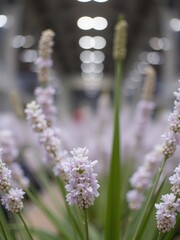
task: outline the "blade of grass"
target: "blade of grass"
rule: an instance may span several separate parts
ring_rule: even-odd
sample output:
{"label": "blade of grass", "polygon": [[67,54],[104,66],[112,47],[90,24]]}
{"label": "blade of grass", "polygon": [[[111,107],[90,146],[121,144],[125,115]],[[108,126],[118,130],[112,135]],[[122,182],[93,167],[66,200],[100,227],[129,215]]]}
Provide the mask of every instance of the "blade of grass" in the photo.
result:
{"label": "blade of grass", "polygon": [[154,195],[154,193],[155,191],[160,177],[165,163],[166,162],[166,158],[163,159],[165,160],[163,160],[158,172],[156,175],[155,180],[149,195],[145,205],[140,219],[138,225],[137,229],[133,237],[133,240],[139,240],[145,227],[144,221],[147,216],[148,218],[150,211],[148,214],[149,207]]}
{"label": "blade of grass", "polygon": [[23,224],[29,238],[29,239],[33,240],[33,238],[29,229],[22,215],[21,214],[20,212],[19,214],[18,214]]}
{"label": "blade of grass", "polygon": [[[55,179],[58,186],[61,192],[64,199],[65,206],[68,214],[68,216],[74,227],[73,230],[74,228],[82,240],[84,239],[84,236],[81,230],[80,225],[81,225],[79,219],[80,219],[79,212],[74,208],[70,208],[70,207],[67,202],[66,199],[66,195],[64,185],[60,179],[61,178],[57,177]],[[74,209],[74,214],[73,212]]]}
{"label": "blade of grass", "polygon": [[0,208],[0,222],[1,226],[5,239],[7,238],[9,240],[13,239],[11,238],[11,234],[8,227],[8,223],[3,210],[1,205]]}
{"label": "blade of grass", "polygon": [[108,240],[119,240],[120,232],[120,223],[121,209],[120,198],[121,200],[120,191],[120,152],[119,148],[120,144],[119,135],[119,111],[120,103],[119,105],[120,97],[120,85],[121,67],[121,63],[122,62],[118,61],[115,64],[115,87],[114,108],[114,133],[113,140],[112,155],[111,159],[109,176],[108,183],[107,199],[106,210],[105,234],[105,239]]}
{"label": "blade of grass", "polygon": [[51,212],[40,199],[41,198],[37,198],[31,191],[28,190],[26,191],[31,200],[36,204],[48,218],[51,222],[56,228],[56,229],[60,235],[63,235],[64,239],[69,239],[68,234],[69,233],[65,232],[63,227],[61,227],[60,221],[61,220],[57,218],[54,213]]}
{"label": "blade of grass", "polygon": [[53,234],[51,234],[51,233],[41,229],[30,228],[30,230],[34,235],[38,237],[38,239],[43,240],[62,240],[64,239],[60,237]]}

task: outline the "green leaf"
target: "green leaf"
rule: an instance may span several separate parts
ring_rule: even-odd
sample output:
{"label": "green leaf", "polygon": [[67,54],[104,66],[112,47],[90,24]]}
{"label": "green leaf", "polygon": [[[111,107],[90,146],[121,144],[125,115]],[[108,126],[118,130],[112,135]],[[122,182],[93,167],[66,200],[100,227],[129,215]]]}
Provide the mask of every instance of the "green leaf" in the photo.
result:
{"label": "green leaf", "polygon": [[4,238],[2,239],[7,240],[5,239],[10,240],[12,239],[12,236],[9,229],[8,223],[4,214],[4,212],[2,208],[2,206],[0,206],[0,227]]}
{"label": "green leaf", "polygon": [[33,235],[37,236],[39,240],[62,240],[64,239],[60,237],[53,234],[42,229],[38,229],[32,228],[30,229],[33,234]]}
{"label": "green leaf", "polygon": [[75,206],[74,208],[69,206],[66,200],[66,195],[64,185],[60,179],[61,178],[57,177],[55,179],[58,187],[59,187],[60,190],[63,196],[66,209],[68,214],[68,218],[70,221],[74,230],[79,235],[82,240],[84,239],[84,236],[82,232],[82,228],[80,227],[82,222],[81,220],[82,218],[80,215],[80,211]]}
{"label": "green leaf", "polygon": [[139,240],[142,235],[142,231],[143,232],[146,225],[144,222],[146,221],[147,215],[148,217],[150,213],[149,208],[151,206],[151,202],[153,201],[155,191],[160,177],[164,167],[164,165],[167,159],[165,157],[164,160],[162,162],[157,174],[156,174],[154,182],[147,199],[145,205],[144,205],[142,213],[139,221],[138,222],[138,226],[133,237],[133,240]]}
{"label": "green leaf", "polygon": [[26,191],[31,200],[35,203],[37,207],[40,207],[38,208],[42,210],[42,211],[48,218],[51,222],[56,228],[57,232],[65,238],[63,239],[69,239],[68,234],[69,236],[69,230],[71,229],[68,229],[68,231],[65,231],[65,230],[62,226],[60,219],[55,216],[55,214],[51,212],[41,200],[41,199],[35,196],[31,191],[28,190]]}
{"label": "green leaf", "polygon": [[120,234],[120,225],[121,207],[121,203],[120,188],[121,190],[120,181],[120,171],[121,173],[120,166],[120,152],[119,145],[120,147],[119,132],[119,110],[120,92],[120,88],[121,66],[121,62],[116,62],[115,69],[116,73],[115,74],[115,97],[114,102],[115,100],[114,107],[114,133],[113,140],[112,155],[110,165],[110,169],[108,181],[107,201],[106,208],[106,212],[105,233],[105,239],[108,240],[119,240]]}

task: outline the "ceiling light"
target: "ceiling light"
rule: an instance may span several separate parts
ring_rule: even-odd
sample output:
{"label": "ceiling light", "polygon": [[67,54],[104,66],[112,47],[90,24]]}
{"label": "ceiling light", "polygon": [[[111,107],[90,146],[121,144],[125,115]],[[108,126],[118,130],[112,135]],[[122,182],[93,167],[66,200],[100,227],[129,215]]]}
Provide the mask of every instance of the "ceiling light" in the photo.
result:
{"label": "ceiling light", "polygon": [[3,15],[0,15],[0,28],[4,27],[7,22],[7,16]]}
{"label": "ceiling light", "polygon": [[93,47],[94,43],[94,41],[93,37],[88,36],[84,36],[80,38],[79,43],[80,47],[85,49],[89,49]]}
{"label": "ceiling light", "polygon": [[80,60],[84,63],[89,63],[93,62],[94,58],[94,53],[91,51],[86,50],[86,51],[81,52],[80,56]]}
{"label": "ceiling light", "polygon": [[34,45],[35,40],[33,36],[29,35],[25,36],[25,43],[23,44],[23,48],[28,48],[32,47],[33,43]]}
{"label": "ceiling light", "polygon": [[83,63],[82,62],[81,67],[82,72],[87,73],[101,73],[103,71],[104,67],[104,66],[101,62],[100,64],[90,63],[86,64],[88,63]]}
{"label": "ceiling light", "polygon": [[88,81],[101,81],[103,78],[103,73],[102,72],[100,73],[86,73],[82,72],[81,75],[83,79],[83,80]]}
{"label": "ceiling light", "polygon": [[89,30],[93,28],[94,21],[93,18],[86,16],[82,16],[84,17],[79,18],[77,22],[78,27],[83,30]]}
{"label": "ceiling light", "polygon": [[25,37],[21,35],[18,35],[14,37],[12,41],[12,47],[17,48],[18,48],[22,47],[25,43]]}
{"label": "ceiling light", "polygon": [[[99,2],[107,2],[109,0],[94,0],[92,1]],[[91,0],[77,0],[80,2],[89,2],[93,0]]]}
{"label": "ceiling light", "polygon": [[163,45],[162,49],[166,51],[170,49],[171,45],[169,40],[166,38],[161,38]]}
{"label": "ceiling light", "polygon": [[93,0],[96,2],[107,2],[109,0]]}
{"label": "ceiling light", "polygon": [[99,36],[95,36],[97,37],[94,37],[94,46],[92,46],[96,49],[101,49],[105,47],[106,46],[106,42],[105,38]]}
{"label": "ceiling light", "polygon": [[102,63],[104,61],[105,57],[104,53],[101,51],[95,51],[93,52],[95,56],[94,63]]}
{"label": "ceiling light", "polygon": [[[140,74],[144,74],[145,69],[148,64],[149,63],[139,62],[137,65],[137,70]],[[136,80],[135,82],[137,82]]]}
{"label": "ceiling light", "polygon": [[170,25],[173,31],[174,30],[176,32],[180,31],[180,20],[176,18],[174,18],[170,20]]}
{"label": "ceiling light", "polygon": [[88,49],[93,48],[97,49],[101,49],[105,47],[106,46],[106,42],[105,38],[99,36],[93,37],[88,36],[84,36],[79,39],[79,44],[81,48]]}
{"label": "ceiling light", "polygon": [[162,54],[155,52],[149,52],[147,55],[147,59],[149,63],[155,65],[159,65],[163,63],[164,61]]}
{"label": "ceiling light", "polygon": [[88,30],[92,29],[99,30],[103,30],[107,27],[108,23],[106,19],[102,17],[97,16],[99,17],[92,18],[88,16],[84,16],[80,18],[79,18],[77,22],[78,27],[83,30]]}
{"label": "ceiling light", "polygon": [[160,38],[154,37],[155,38],[151,38],[149,41],[149,45],[150,45],[152,49],[157,50],[161,50],[163,47],[163,42]]}
{"label": "ceiling light", "polygon": [[107,27],[108,23],[106,19],[103,17],[95,17],[93,20],[93,28],[96,30],[103,30]]}
{"label": "ceiling light", "polygon": [[102,63],[104,61],[105,57],[104,53],[100,51],[92,51],[86,50],[82,52],[81,52],[80,56],[80,60],[84,63],[93,63],[91,62],[98,63]]}
{"label": "ceiling light", "polygon": [[92,0],[90,0],[77,0],[80,2],[88,2]]}
{"label": "ceiling light", "polygon": [[21,53],[20,58],[21,61],[24,62],[31,63],[29,62],[34,62],[37,58],[37,51],[33,50],[28,49],[30,50],[25,50]]}

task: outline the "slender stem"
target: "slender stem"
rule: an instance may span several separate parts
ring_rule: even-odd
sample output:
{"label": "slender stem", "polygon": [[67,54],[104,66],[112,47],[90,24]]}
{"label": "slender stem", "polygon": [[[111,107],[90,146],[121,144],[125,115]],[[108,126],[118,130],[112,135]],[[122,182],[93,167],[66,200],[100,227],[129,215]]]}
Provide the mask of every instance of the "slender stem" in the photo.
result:
{"label": "slender stem", "polygon": [[85,208],[84,210],[85,224],[86,240],[89,240],[88,225],[88,220],[87,215],[87,211]]}
{"label": "slender stem", "polygon": [[[144,211],[143,212],[140,220],[137,229],[133,238],[133,240],[139,240],[139,236],[140,238],[142,228],[143,222],[145,218],[149,208],[149,206],[153,197],[155,191],[160,177],[163,170],[164,165],[167,159],[165,158],[164,158],[157,174],[152,188],[148,198],[144,207]],[[145,227],[144,225],[143,227]]]}
{"label": "slender stem", "polygon": [[21,214],[20,212],[19,214],[18,214],[26,230],[28,234],[30,239],[33,240],[33,238],[28,227]]}
{"label": "slender stem", "polygon": [[157,240],[160,240],[162,235],[162,234],[163,233],[159,232]]}
{"label": "slender stem", "polygon": [[123,240],[129,239],[127,238],[129,233],[129,232],[131,228],[131,224],[133,220],[132,213],[133,212],[130,212],[128,218],[126,226],[127,226],[125,232],[124,233]]}
{"label": "slender stem", "polygon": [[0,206],[0,219],[1,225],[2,225],[8,240],[12,238],[9,230],[9,226],[7,222],[7,217],[6,219],[5,212],[3,210],[2,206]]}
{"label": "slender stem", "polygon": [[0,227],[3,233],[3,235],[5,239],[6,240],[8,240],[8,238],[6,234],[6,231],[5,231],[2,223],[0,219]]}
{"label": "slender stem", "polygon": [[55,177],[55,179],[60,190],[62,194],[64,202],[66,209],[67,212],[72,223],[74,227],[73,226],[73,231],[75,228],[78,233],[81,239],[83,239],[83,235],[81,231],[81,229],[77,221],[77,218],[75,218],[65,198],[65,189],[63,184],[61,180],[59,180],[61,179],[57,177],[56,179]]}

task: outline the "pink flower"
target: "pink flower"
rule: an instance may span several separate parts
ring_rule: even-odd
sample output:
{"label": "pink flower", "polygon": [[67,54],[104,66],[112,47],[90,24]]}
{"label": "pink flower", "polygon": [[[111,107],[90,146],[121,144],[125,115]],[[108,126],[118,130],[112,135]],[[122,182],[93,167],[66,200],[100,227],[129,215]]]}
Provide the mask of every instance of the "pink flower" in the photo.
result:
{"label": "pink flower", "polygon": [[86,148],[78,148],[76,149],[75,149],[71,152],[72,156],[70,159],[69,163],[68,170],[66,171],[68,175],[68,182],[66,186],[65,187],[68,193],[66,197],[67,201],[68,201],[69,205],[76,205],[80,208],[88,208],[94,204],[94,200],[99,196],[98,190],[99,186],[98,182],[96,179],[97,174],[94,173],[93,168],[97,161],[90,161],[88,158],[88,149]]}

